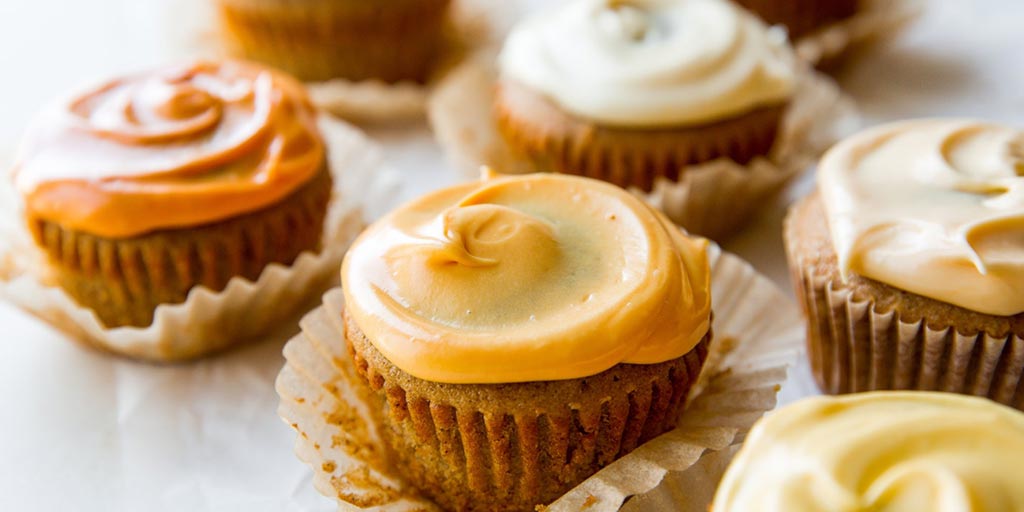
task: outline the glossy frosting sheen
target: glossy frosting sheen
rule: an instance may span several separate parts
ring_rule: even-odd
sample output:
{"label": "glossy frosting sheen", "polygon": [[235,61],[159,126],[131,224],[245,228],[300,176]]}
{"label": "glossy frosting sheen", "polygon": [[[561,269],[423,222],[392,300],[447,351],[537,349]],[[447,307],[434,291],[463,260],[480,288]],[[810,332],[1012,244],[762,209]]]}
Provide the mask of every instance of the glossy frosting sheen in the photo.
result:
{"label": "glossy frosting sheen", "polygon": [[342,278],[348,311],[375,347],[396,366],[421,379],[451,383],[499,383],[569,379],[594,375],[619,363],[655,364],[679,357],[691,350],[708,331],[710,314],[709,271],[705,240],[690,238],[644,203],[618,187],[585,178],[545,174],[491,179],[442,190],[405,205],[372,225],[354,244],[343,263]]}
{"label": "glossy frosting sheen", "polygon": [[1024,467],[1024,414],[982,398],[940,393],[908,392],[882,392],[838,397],[809,398],[770,414],[756,425],[726,473],[714,499],[711,512],[779,512],[802,511],[829,512],[996,512],[1024,510],[1024,485],[1020,485]]}
{"label": "glossy frosting sheen", "polygon": [[612,125],[637,126],[699,124],[733,117],[762,106],[787,102],[795,83],[795,59],[782,31],[770,29],[753,16],[726,0],[574,0],[519,24],[511,33],[499,58],[503,77],[515,80],[549,96],[560,107],[579,116]]}
{"label": "glossy frosting sheen", "polygon": [[24,197],[28,217],[55,222],[62,226],[108,237],[128,237],[163,228],[176,228],[212,222],[265,207],[284,197],[315,175],[324,162],[324,148],[316,126],[316,115],[301,85],[291,78],[255,65],[229,61],[220,63],[202,62],[116,79],[55,104],[41,114],[27,136],[14,170],[16,186]]}
{"label": "glossy frosting sheen", "polygon": [[826,154],[820,166],[819,185],[842,272],[852,272],[919,294],[983,313],[1010,316],[1024,311],[1024,132],[1009,127],[966,120],[919,120],[881,126],[843,141]]}

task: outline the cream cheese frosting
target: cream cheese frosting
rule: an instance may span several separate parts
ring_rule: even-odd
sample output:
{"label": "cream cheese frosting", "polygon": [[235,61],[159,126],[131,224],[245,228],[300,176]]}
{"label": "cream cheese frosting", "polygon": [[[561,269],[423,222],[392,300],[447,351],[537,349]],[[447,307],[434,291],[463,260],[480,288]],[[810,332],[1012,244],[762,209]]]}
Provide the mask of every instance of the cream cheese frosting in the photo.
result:
{"label": "cream cheese frosting", "polygon": [[817,178],[840,268],[845,276],[854,273],[924,296],[983,313],[1004,316],[1024,312],[1024,131],[981,121],[929,119],[895,123],[867,130],[838,144],[823,157]]}
{"label": "cream cheese frosting", "polygon": [[982,398],[944,393],[918,392],[878,392],[834,397],[811,397],[776,411],[756,424],[721,481],[710,512],[788,512],[793,511],[836,512],[868,511],[877,512],[996,512],[1024,510],[1024,485],[1020,485],[1024,467],[1024,414]]}
{"label": "cream cheese frosting", "polygon": [[450,383],[503,383],[569,379],[594,375],[620,363],[653,364],[675,359],[690,351],[708,333],[710,318],[710,277],[705,240],[688,237],[648,205],[622,189],[596,180],[560,175],[542,174],[511,177],[491,176],[486,180],[441,190],[407,204],[373,224],[355,242],[343,262],[342,277],[347,311],[375,348],[400,369],[420,379]]}
{"label": "cream cheese frosting", "polygon": [[632,127],[699,124],[727,119],[763,106],[784,104],[792,94],[796,79],[795,56],[786,41],[784,30],[769,28],[751,14],[725,0],[573,0],[518,24],[510,33],[499,58],[502,79],[515,80],[548,96],[567,112],[605,124]]}
{"label": "cream cheese frosting", "polygon": [[301,84],[292,78],[259,65],[235,61],[197,61],[113,79],[53,103],[37,117],[21,148],[13,173],[16,187],[25,199],[26,217],[59,223],[63,227],[112,238],[131,237],[155,230],[206,224],[263,208],[283,198],[314,177],[324,164],[325,150],[316,123],[316,113]]}

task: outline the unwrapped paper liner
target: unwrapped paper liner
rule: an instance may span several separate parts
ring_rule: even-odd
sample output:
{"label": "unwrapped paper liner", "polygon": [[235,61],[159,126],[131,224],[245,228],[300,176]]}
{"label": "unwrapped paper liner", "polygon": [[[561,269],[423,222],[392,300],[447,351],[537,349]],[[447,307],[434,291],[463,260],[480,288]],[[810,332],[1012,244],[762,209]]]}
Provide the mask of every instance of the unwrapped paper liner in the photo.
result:
{"label": "unwrapped paper liner", "polygon": [[[712,493],[722,471],[686,472],[706,452],[726,449],[741,440],[752,424],[775,405],[776,395],[802,344],[802,327],[797,310],[772,283],[739,258],[712,246],[709,250],[711,258],[715,340],[705,368],[676,429],[645,444],[600,471],[547,507],[547,511],[617,511],[628,496],[645,493],[661,494],[659,483],[668,476],[673,483],[681,474],[702,475],[678,485],[700,487]],[[437,506],[403,482],[400,472],[388,465],[382,441],[367,406],[367,386],[358,386],[358,376],[345,346],[342,315],[343,295],[338,287],[324,295],[324,304],[301,320],[302,332],[290,341],[284,349],[287,362],[278,377],[276,387],[281,399],[279,415],[297,431],[296,454],[314,469],[313,483],[319,492],[338,501],[340,510],[384,510],[393,511],[438,510]]]}
{"label": "unwrapped paper liner", "polygon": [[922,0],[861,0],[857,13],[848,18],[834,23],[801,37],[794,45],[798,56],[803,60],[813,65],[827,66],[838,59],[845,52],[860,46],[867,45],[896,34],[920,14],[924,6]]}
{"label": "unwrapped paper liner", "polygon": [[395,173],[382,167],[380,150],[355,129],[341,122],[322,116],[319,125],[326,142],[333,183],[332,197],[325,220],[322,248],[318,253],[304,252],[289,266],[274,263],[267,266],[255,282],[238,277],[231,279],[223,291],[215,292],[201,286],[193,287],[184,303],[158,306],[151,326],[106,328],[91,310],[79,305],[59,287],[48,283],[41,277],[43,265],[23,224],[12,187],[4,186],[3,245],[0,249],[0,297],[53,325],[77,340],[93,346],[139,359],[164,362],[193,358],[260,337],[314,305],[321,292],[336,283],[341,259],[350,242],[366,223],[365,215],[378,214],[396,194],[398,180]]}
{"label": "unwrapped paper liner", "polygon": [[[658,176],[651,192],[632,191],[666,213],[668,217],[691,232],[717,240],[726,239],[794,177],[809,167],[826,148],[856,127],[857,120],[852,103],[829,78],[810,70],[802,72],[792,101],[784,116],[780,132],[769,156],[755,158],[745,166],[725,158],[680,169],[678,182]],[[468,179],[477,175],[481,165],[487,165],[506,173],[530,172],[537,169],[505,142],[498,130],[493,113],[494,91],[498,73],[493,52],[484,52],[470,59],[448,74],[431,95],[428,116],[434,132],[447,157]]]}

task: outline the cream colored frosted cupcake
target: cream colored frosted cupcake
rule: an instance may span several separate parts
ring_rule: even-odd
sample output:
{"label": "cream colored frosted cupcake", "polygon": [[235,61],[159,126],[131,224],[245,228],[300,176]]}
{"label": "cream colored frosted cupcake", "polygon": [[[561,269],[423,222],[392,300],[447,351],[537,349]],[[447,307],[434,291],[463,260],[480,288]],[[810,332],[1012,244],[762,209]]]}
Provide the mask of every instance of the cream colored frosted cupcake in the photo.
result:
{"label": "cream colored frosted cupcake", "polygon": [[815,377],[823,390],[832,393],[893,389],[939,390],[979,395],[1020,408],[1024,407],[1024,197],[1024,131],[983,121],[931,119],[901,122],[869,129],[834,146],[820,162],[818,191],[793,207],[785,226],[786,246],[794,282],[808,320],[808,351]]}
{"label": "cream colored frosted cupcake", "polygon": [[833,398],[809,398],[775,411],[757,423],[728,469],[714,497],[710,512],[838,512],[861,511],[896,512],[999,512],[1024,510],[1024,488],[1019,477],[1024,469],[1024,414],[984,399],[941,393],[909,392],[877,392]]}
{"label": "cream colored frosted cupcake", "polygon": [[[685,167],[724,158],[743,164],[770,154],[797,83],[797,64],[783,32],[769,29],[758,18],[725,0],[641,0],[626,2],[607,0],[573,0],[520,23],[508,37],[500,57],[501,74],[494,106],[499,128],[508,145],[533,161],[537,170],[583,175],[650,192],[659,180],[678,182]],[[735,224],[742,222],[742,208],[735,208]],[[694,197],[695,208],[699,208],[702,197]]]}

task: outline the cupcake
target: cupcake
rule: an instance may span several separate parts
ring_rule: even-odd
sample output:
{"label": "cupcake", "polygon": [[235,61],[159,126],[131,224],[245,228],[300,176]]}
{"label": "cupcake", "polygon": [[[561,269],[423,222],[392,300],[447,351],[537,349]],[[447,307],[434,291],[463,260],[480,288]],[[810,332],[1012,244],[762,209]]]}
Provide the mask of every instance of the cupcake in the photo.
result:
{"label": "cupcake", "polygon": [[1020,472],[1024,458],[1024,414],[984,399],[943,393],[915,392],[877,392],[839,397],[818,397],[805,399],[766,416],[755,425],[718,487],[710,512],[781,511],[826,512],[855,511],[962,511],[985,512],[1024,510],[1024,486],[1020,485]]}
{"label": "cupcake", "polygon": [[434,68],[444,41],[444,29],[450,0],[390,0],[385,2],[360,0],[216,0],[221,36],[230,51],[241,57],[262,62],[284,70],[305,81],[325,81],[336,78],[358,81],[375,79],[390,83],[402,81],[425,82]]}
{"label": "cupcake", "polygon": [[[795,59],[783,32],[771,30],[750,14],[724,0],[574,0],[519,24],[509,36],[499,58],[500,76],[493,107],[499,131],[511,148],[532,162],[536,169],[582,175],[649,192],[660,182],[683,182],[687,167],[726,158],[742,166],[771,152],[795,88],[797,73]],[[711,207],[715,197],[689,197],[693,208]],[[723,216],[736,218],[722,232],[743,221],[743,208],[735,208]],[[716,237],[726,233],[704,232],[698,233]]]}
{"label": "cupcake", "polygon": [[27,134],[12,172],[14,186],[21,198],[25,222],[42,256],[40,274],[58,285],[79,304],[92,310],[106,328],[151,325],[157,305],[181,303],[196,286],[219,292],[235,277],[254,281],[270,263],[290,264],[301,252],[318,250],[332,185],[314,112],[300,83],[276,71],[240,62],[196,62],[114,79],[54,103],[39,116]]}
{"label": "cupcake", "polygon": [[401,207],[372,225],[357,239],[342,264],[344,338],[393,463],[413,486],[448,510],[528,511],[547,503],[636,446],[673,428],[707,355],[710,333],[709,267],[704,240],[690,238],[639,199],[614,186],[584,178],[553,175],[496,177],[435,192]]}
{"label": "cupcake", "polygon": [[849,18],[857,14],[860,0],[734,0],[739,4],[753,12],[770,24],[778,24],[786,27],[791,38],[795,40],[826,26]]}
{"label": "cupcake", "polygon": [[891,389],[937,390],[979,395],[1019,408],[1024,407],[1021,379],[1024,357],[1024,242],[1020,234],[1024,219],[1021,170],[1024,166],[1024,131],[981,121],[932,119],[901,122],[870,129],[839,143],[820,162],[818,191],[793,206],[785,224],[786,248],[794,282],[808,322],[808,353],[819,386],[829,394]]}

